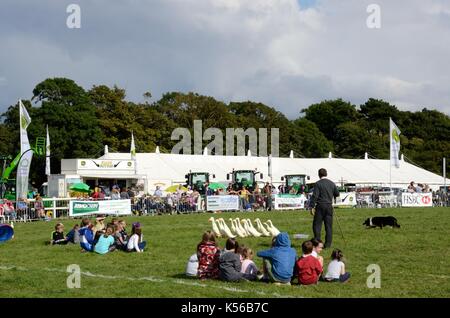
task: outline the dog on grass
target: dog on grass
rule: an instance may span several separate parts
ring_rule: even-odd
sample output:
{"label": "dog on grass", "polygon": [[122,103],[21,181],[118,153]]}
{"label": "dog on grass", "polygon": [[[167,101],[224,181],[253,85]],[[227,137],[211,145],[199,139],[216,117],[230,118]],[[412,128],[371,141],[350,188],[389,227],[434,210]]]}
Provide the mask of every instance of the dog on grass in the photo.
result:
{"label": "dog on grass", "polygon": [[367,218],[363,224],[364,226],[365,224],[367,228],[373,228],[380,227],[381,229],[386,226],[390,226],[394,228],[400,228],[400,226],[398,223],[396,218],[392,216],[388,216],[386,217],[375,217]]}

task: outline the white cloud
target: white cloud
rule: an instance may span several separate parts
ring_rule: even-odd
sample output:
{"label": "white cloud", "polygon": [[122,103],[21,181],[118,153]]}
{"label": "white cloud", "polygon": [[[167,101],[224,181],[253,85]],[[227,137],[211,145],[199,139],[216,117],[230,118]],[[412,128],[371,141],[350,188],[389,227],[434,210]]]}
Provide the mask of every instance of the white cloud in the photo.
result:
{"label": "white cloud", "polygon": [[68,76],[87,88],[94,84],[118,85],[127,89],[128,97],[139,102],[143,92],[151,90],[156,99],[166,91],[195,91],[224,100],[255,100],[274,106],[292,118],[296,118],[300,109],[320,100],[341,97],[359,105],[371,97],[382,98],[408,110],[435,108],[450,114],[450,62],[449,21],[450,4],[444,0],[401,0],[397,1],[377,0],[381,8],[382,29],[374,30],[366,28],[367,6],[374,0],[319,0],[316,4],[301,10],[296,0],[210,0],[204,1],[190,0],[120,1],[80,1],[83,27],[79,30],[70,30],[65,27],[65,3],[50,1],[24,6],[12,0],[0,3],[0,36],[2,43],[0,54],[0,74],[8,79],[7,83],[0,80],[0,108],[4,109],[20,97],[29,97],[34,86],[48,76]]}

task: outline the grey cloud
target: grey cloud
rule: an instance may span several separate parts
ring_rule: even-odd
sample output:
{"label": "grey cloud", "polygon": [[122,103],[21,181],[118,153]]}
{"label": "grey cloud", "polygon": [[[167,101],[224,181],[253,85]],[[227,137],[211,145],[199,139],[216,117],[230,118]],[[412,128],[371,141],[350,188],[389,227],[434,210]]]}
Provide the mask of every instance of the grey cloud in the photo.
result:
{"label": "grey cloud", "polygon": [[86,1],[79,1],[82,12],[82,29],[72,31],[66,27],[66,8],[72,1],[6,1],[0,3],[0,112],[19,98],[29,98],[35,85],[47,77],[66,76],[88,89],[94,84],[118,85],[126,89],[129,100],[140,101],[144,92],[151,90],[155,99],[167,91],[194,91],[224,100],[255,100],[274,106],[291,118],[295,118],[301,109],[321,100],[341,97],[359,105],[371,97],[386,99],[405,109],[436,108],[450,114],[450,65],[447,61],[450,55],[449,20],[450,5],[443,0],[417,1],[398,1],[378,0],[382,10],[382,30],[368,30],[365,23],[367,17],[366,6],[374,1],[360,0],[322,0],[305,10],[300,10],[296,0],[262,0],[258,1],[222,0]]}

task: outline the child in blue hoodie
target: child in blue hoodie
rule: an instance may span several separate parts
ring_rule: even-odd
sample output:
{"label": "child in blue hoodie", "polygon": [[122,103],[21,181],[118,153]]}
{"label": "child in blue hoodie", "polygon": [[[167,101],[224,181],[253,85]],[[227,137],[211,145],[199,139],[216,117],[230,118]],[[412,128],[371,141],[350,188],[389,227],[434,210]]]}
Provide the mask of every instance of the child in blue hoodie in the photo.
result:
{"label": "child in blue hoodie", "polygon": [[291,243],[288,235],[285,231],[274,238],[271,249],[257,252],[257,256],[263,258],[263,269],[265,278],[272,282],[278,283],[289,284],[293,275],[294,268],[297,257],[296,250],[291,247]]}
{"label": "child in blue hoodie", "polygon": [[94,249],[94,239],[93,224],[87,219],[83,219],[82,223],[83,227],[79,230],[80,244],[80,245],[83,250],[81,251],[85,251],[92,252]]}

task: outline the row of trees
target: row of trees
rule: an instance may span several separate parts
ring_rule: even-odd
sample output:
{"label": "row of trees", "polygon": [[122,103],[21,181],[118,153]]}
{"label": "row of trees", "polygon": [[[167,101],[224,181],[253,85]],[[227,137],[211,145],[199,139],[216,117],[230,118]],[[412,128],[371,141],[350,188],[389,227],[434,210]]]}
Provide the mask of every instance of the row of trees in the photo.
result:
{"label": "row of trees", "polygon": [[[170,152],[176,141],[171,140],[171,133],[177,126],[192,129],[194,119],[203,120],[203,129],[214,127],[224,130],[228,127],[257,128],[280,128],[280,156],[287,156],[292,149],[297,157],[325,157],[329,151],[342,158],[361,158],[366,151],[374,158],[389,158],[389,116],[393,119],[402,132],[401,139],[402,151],[409,160],[436,173],[442,173],[442,157],[450,155],[450,117],[438,111],[425,109],[417,112],[401,111],[384,100],[370,99],[359,107],[341,99],[326,100],[302,110],[298,119],[290,120],[273,108],[263,104],[249,101],[224,103],[211,97],[192,93],[171,92],[164,94],[160,100],[150,103],[151,93],[145,93],[146,102],[134,103],[126,100],[125,90],[117,87],[95,86],[87,91],[69,78],[51,78],[39,83],[33,91],[33,99],[23,101],[32,119],[28,132],[31,143],[38,136],[45,136],[45,126],[49,126],[52,156],[52,172],[59,172],[61,158],[97,157],[101,155],[105,144],[113,151],[129,152],[131,131],[134,131],[137,152],[153,152],[158,145],[162,152]],[[19,137],[18,104],[10,106],[1,116],[0,127],[0,154],[14,155],[20,150]],[[44,170],[45,158],[34,158],[32,164],[32,180],[39,184],[45,180]]]}

